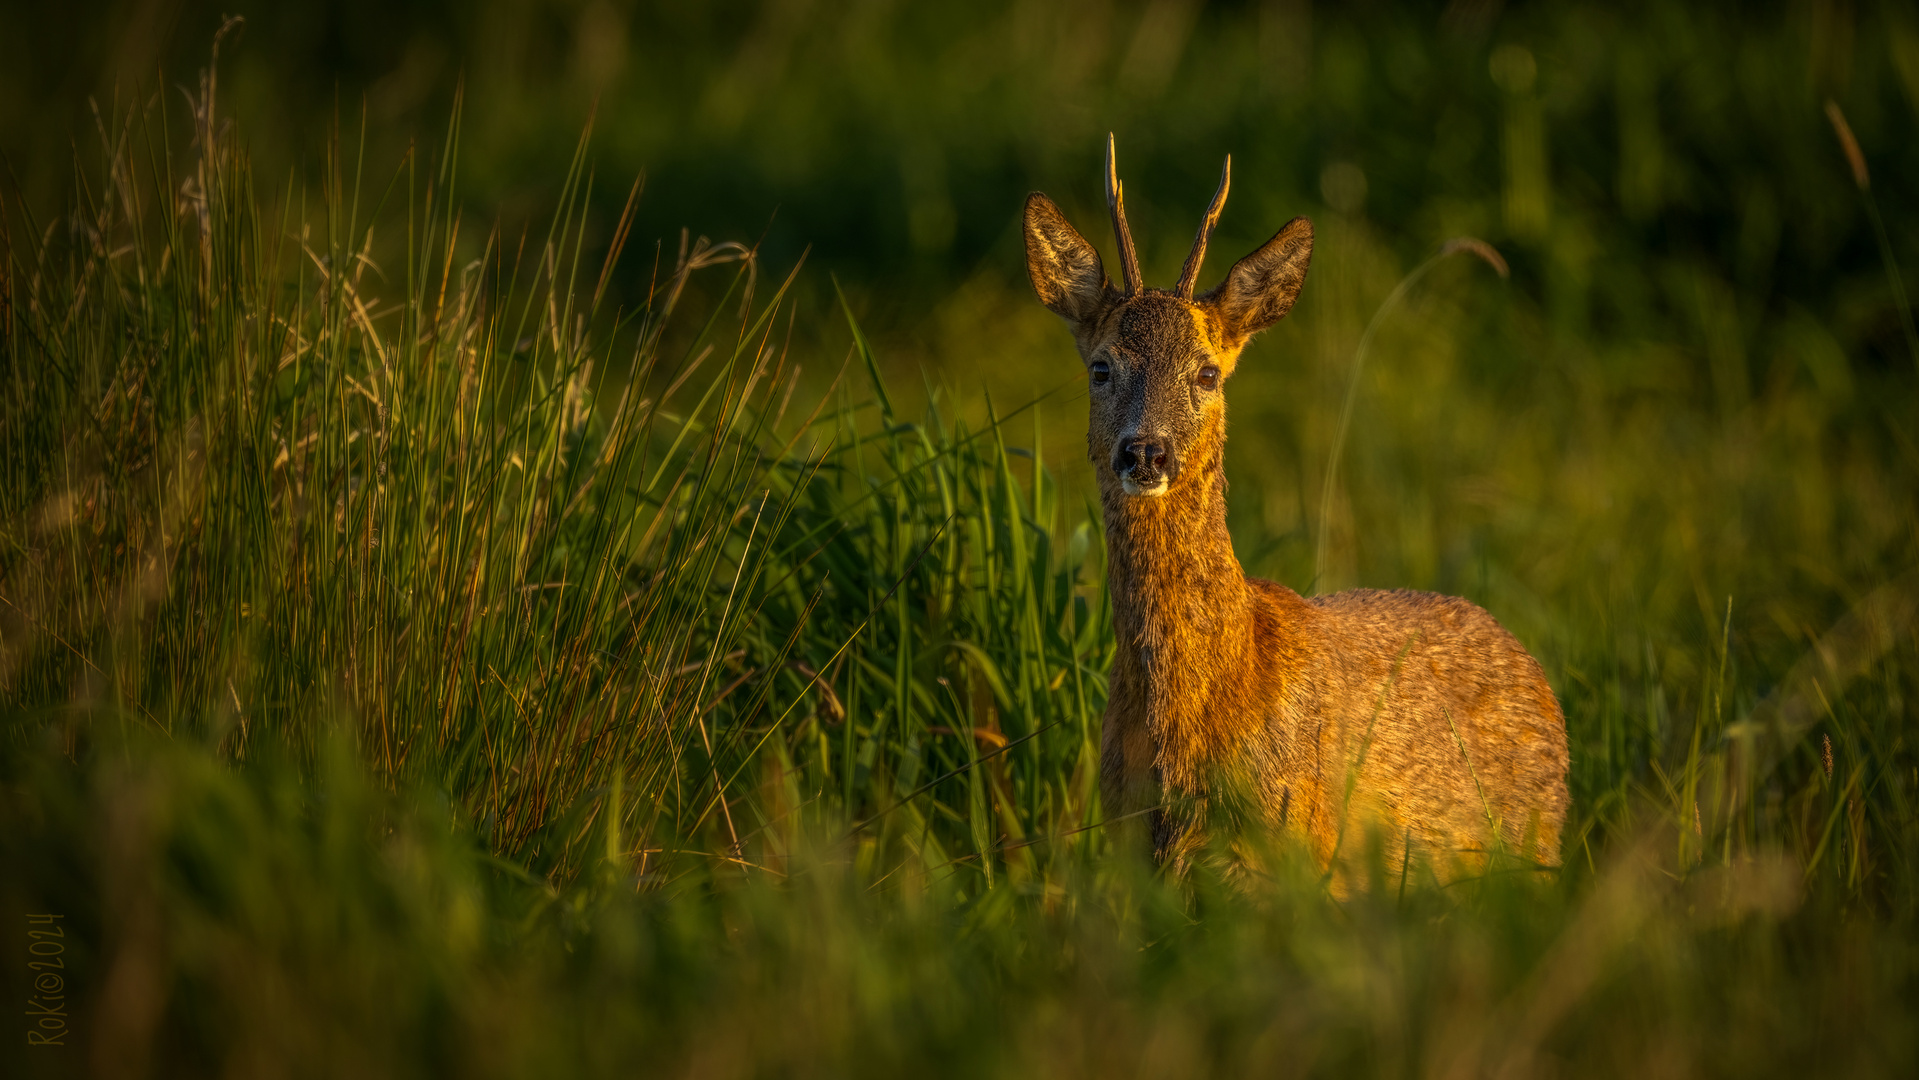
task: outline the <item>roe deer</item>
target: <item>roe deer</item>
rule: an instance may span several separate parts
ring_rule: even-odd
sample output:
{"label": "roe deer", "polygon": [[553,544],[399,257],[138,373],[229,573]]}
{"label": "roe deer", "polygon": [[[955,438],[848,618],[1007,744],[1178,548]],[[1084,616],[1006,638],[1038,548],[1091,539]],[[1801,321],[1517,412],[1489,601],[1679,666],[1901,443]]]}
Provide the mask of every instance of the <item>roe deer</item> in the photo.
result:
{"label": "roe deer", "polygon": [[1328,874],[1336,867],[1343,835],[1381,829],[1390,866],[1418,852],[1441,877],[1482,864],[1495,845],[1539,864],[1556,866],[1567,805],[1568,745],[1562,712],[1539,664],[1487,612],[1466,600],[1423,592],[1359,589],[1305,599],[1282,584],[1244,577],[1227,532],[1222,462],[1227,423],[1223,390],[1250,338],[1288,314],[1307,274],[1314,232],[1301,216],[1233,267],[1219,287],[1195,297],[1196,278],[1229,189],[1230,159],[1173,291],[1143,288],[1109,138],[1105,184],[1123,282],[1111,285],[1095,250],[1043,193],[1030,194],[1023,213],[1028,272],[1042,303],[1069,323],[1090,379],[1088,448],[1101,495],[1117,641],[1102,735],[1101,789],[1108,819],[1147,814],[1156,859],[1178,870],[1204,845],[1207,821],[1243,820],[1302,837]]}

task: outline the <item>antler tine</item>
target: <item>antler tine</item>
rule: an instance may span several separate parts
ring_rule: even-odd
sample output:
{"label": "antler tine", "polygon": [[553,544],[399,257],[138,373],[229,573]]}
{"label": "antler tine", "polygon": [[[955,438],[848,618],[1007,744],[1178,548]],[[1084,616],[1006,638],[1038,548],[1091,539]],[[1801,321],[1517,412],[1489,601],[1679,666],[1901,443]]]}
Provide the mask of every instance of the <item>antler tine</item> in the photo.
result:
{"label": "antler tine", "polygon": [[1106,159],[1106,193],[1117,242],[1126,295],[1133,296],[1141,292],[1143,287],[1136,251],[1124,213],[1122,190],[1116,167],[1115,140],[1110,131]]}
{"label": "antler tine", "polygon": [[1207,210],[1195,239],[1193,247],[1183,267],[1176,291],[1181,298],[1190,300],[1193,296],[1199,273],[1202,267],[1208,243],[1221,215],[1230,185],[1230,153],[1225,160],[1218,189]]}

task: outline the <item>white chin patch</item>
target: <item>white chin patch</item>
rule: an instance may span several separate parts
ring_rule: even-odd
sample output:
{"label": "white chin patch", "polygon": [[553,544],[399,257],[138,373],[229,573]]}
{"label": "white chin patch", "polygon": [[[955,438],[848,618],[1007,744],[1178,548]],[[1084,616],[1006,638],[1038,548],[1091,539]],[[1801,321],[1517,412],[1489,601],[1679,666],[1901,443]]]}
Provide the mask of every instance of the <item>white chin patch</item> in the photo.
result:
{"label": "white chin patch", "polygon": [[1141,485],[1129,476],[1122,476],[1121,481],[1124,492],[1129,496],[1158,497],[1164,495],[1168,489],[1169,484],[1166,478],[1162,477],[1149,486]]}

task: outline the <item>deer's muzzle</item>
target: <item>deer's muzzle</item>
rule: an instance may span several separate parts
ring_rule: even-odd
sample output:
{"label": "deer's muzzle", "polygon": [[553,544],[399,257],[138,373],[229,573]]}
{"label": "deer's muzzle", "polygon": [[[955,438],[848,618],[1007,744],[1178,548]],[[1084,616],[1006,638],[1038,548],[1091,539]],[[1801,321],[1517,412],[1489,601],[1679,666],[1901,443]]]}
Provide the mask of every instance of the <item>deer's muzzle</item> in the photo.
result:
{"label": "deer's muzzle", "polygon": [[1177,458],[1167,439],[1147,436],[1137,436],[1120,440],[1113,457],[1113,467],[1121,482],[1122,488],[1128,495],[1152,497],[1164,494],[1177,472]]}

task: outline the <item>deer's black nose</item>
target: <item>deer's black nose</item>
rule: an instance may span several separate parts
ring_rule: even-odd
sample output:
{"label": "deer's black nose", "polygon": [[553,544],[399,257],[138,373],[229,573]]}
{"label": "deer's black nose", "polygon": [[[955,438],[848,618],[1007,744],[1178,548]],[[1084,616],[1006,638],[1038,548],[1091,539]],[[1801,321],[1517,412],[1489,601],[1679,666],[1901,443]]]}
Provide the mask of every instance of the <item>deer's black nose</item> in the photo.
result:
{"label": "deer's black nose", "polygon": [[1163,439],[1141,437],[1129,440],[1122,440],[1114,455],[1114,470],[1120,476],[1130,476],[1140,482],[1149,483],[1170,475],[1173,470],[1171,450]]}

